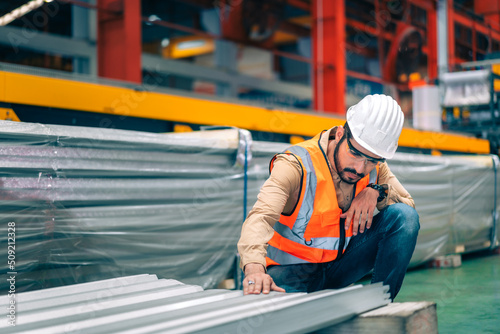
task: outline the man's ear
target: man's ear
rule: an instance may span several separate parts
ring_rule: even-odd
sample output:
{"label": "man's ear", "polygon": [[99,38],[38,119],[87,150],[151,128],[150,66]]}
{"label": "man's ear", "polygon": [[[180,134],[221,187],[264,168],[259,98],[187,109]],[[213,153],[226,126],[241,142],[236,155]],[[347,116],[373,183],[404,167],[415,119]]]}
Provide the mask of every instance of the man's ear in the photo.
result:
{"label": "man's ear", "polygon": [[343,126],[338,126],[337,129],[335,137],[335,141],[336,139],[337,143],[340,142],[341,139],[344,134],[345,128],[344,130]]}

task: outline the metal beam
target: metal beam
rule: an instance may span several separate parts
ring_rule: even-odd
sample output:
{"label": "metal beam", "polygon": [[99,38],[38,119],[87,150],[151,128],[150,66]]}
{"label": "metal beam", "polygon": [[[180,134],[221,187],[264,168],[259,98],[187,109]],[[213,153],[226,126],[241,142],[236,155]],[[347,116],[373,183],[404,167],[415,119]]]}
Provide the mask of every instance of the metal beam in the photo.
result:
{"label": "metal beam", "polygon": [[489,59],[487,60],[478,61],[466,62],[460,63],[459,66],[463,68],[469,68],[485,66],[497,65],[500,64],[500,59]]}
{"label": "metal beam", "polygon": [[193,78],[197,78],[218,83],[225,83],[231,86],[245,87],[270,92],[307,99],[311,99],[312,93],[311,88],[305,85],[295,84],[266,80],[224,71],[179,61],[171,60],[148,54],[142,54],[142,60],[143,68],[147,70],[163,73],[167,73]]}
{"label": "metal beam", "polygon": [[311,30],[308,28],[290,21],[285,21],[281,22],[278,28],[279,31],[285,32],[296,36],[303,37],[309,37],[311,34]]}
{"label": "metal beam", "polygon": [[454,22],[458,23],[464,26],[469,28],[473,26],[474,25],[475,30],[487,36],[491,36],[494,40],[500,41],[500,32],[495,29],[492,28],[474,20],[469,18],[462,14],[455,12],[454,11],[453,19],[454,17]]}
{"label": "metal beam", "polygon": [[[168,73],[222,83],[229,85],[251,88],[306,99],[312,99],[312,89],[305,85],[295,84],[265,80],[256,78],[191,64],[162,58],[157,56],[146,54],[142,54],[142,64],[143,68],[148,70]],[[90,64],[90,69],[97,67],[96,51],[96,47],[87,41],[52,35],[36,32],[27,32],[22,28],[6,26],[7,27],[0,27],[0,44],[12,45],[15,51],[15,47],[23,48],[75,57],[80,57],[88,59]],[[34,35],[25,35],[29,33]],[[12,44],[14,40],[16,44]]]}
{"label": "metal beam", "polygon": [[169,28],[180,31],[190,34],[194,35],[208,38],[215,39],[219,38],[219,36],[211,33],[185,26],[171,22],[160,20],[152,20],[152,21],[147,17],[142,17],[142,21],[147,23],[150,24],[159,26]]}
{"label": "metal beam", "polygon": [[311,10],[311,4],[309,1],[301,0],[287,0],[287,2],[290,6],[298,8],[303,10],[307,12]]}
{"label": "metal beam", "polygon": [[346,25],[351,27],[353,28],[358,32],[360,32],[364,34],[369,34],[377,37],[378,35],[386,40],[392,40],[394,39],[394,35],[393,33],[378,29],[377,28],[362,22],[353,19],[347,18],[346,19]]}
{"label": "metal beam", "polygon": [[216,2],[212,0],[172,0],[174,1],[182,4],[186,4],[197,8],[208,9],[214,8],[214,7],[216,4]]}
{"label": "metal beam", "polygon": [[[142,92],[135,88],[127,88],[31,75],[0,71],[0,82],[4,85],[0,90],[0,102],[100,113],[187,123],[210,125],[218,125],[223,124],[258,131],[308,136],[313,136],[327,124],[331,126],[342,125],[346,119],[304,112],[293,112],[281,110],[270,110],[266,108],[212,100],[196,98],[157,92]],[[452,134],[417,130],[404,128],[399,141],[399,146],[427,149],[488,154],[490,150],[487,140]],[[133,107],[125,107],[131,98],[134,102]],[[190,112],[178,112],[184,110]]]}
{"label": "metal beam", "polygon": [[95,54],[95,47],[88,42],[83,40],[79,40],[66,37],[48,34],[25,27],[21,28],[12,26],[4,26],[0,28],[0,43],[12,47],[12,51],[17,53],[21,49],[26,49],[63,55],[65,56],[82,57],[91,59]]}
{"label": "metal beam", "polygon": [[[36,30],[33,30],[26,26],[22,28],[11,26],[0,27],[0,43],[11,47],[13,51],[17,53],[20,49],[24,49],[55,54],[72,57],[86,59],[88,62],[89,74],[93,75],[97,75],[97,52],[96,48],[91,41],[71,38],[44,33]],[[92,36],[92,30],[89,35]]]}

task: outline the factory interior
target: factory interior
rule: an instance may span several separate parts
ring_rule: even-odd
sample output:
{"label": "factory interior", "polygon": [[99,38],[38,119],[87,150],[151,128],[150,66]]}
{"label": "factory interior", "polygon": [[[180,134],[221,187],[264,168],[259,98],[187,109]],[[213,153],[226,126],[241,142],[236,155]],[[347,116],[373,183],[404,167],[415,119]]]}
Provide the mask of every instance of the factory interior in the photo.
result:
{"label": "factory interior", "polygon": [[[2,310],[1,333],[478,333],[500,333],[500,175],[500,0],[1,0],[0,5],[0,175],[1,270],[0,291]],[[370,274],[344,288],[317,291],[244,295],[243,289],[254,282],[245,277],[238,248],[243,226],[271,172],[275,155],[311,141],[322,130],[345,126],[348,111],[369,95],[392,96],[405,116],[395,155],[386,160],[390,170],[412,197],[420,224],[417,241],[399,295],[391,301],[387,284],[372,283]]]}

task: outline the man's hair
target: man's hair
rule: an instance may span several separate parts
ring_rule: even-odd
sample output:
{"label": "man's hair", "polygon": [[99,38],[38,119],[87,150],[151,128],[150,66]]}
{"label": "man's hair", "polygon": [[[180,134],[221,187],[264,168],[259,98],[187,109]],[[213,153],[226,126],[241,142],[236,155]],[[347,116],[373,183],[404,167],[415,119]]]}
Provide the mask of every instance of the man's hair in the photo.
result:
{"label": "man's hair", "polygon": [[349,134],[352,138],[351,132],[349,126],[347,122],[345,122],[343,128],[344,126],[344,133],[342,138],[346,137],[345,138],[347,139],[347,137]]}

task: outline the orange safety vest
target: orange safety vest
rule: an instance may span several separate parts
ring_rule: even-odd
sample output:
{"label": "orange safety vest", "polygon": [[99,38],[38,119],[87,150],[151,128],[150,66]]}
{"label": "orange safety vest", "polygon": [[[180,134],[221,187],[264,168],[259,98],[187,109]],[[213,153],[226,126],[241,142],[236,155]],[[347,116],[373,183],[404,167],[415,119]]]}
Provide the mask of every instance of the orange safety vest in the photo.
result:
{"label": "orange safety vest", "polygon": [[[296,158],[302,167],[302,177],[298,201],[291,214],[287,215],[282,213],[279,220],[274,226],[274,234],[268,244],[266,265],[281,265],[330,262],[337,258],[339,248],[344,252],[352,235],[352,223],[346,232],[343,224],[340,224],[340,216],[343,212],[338,205],[336,193],[326,154],[319,144],[323,131],[311,139],[291,147],[281,154],[288,154]],[[355,197],[370,183],[376,183],[379,168],[378,164],[374,170],[355,184]],[[275,155],[269,164],[272,171],[274,161],[278,155]]]}

